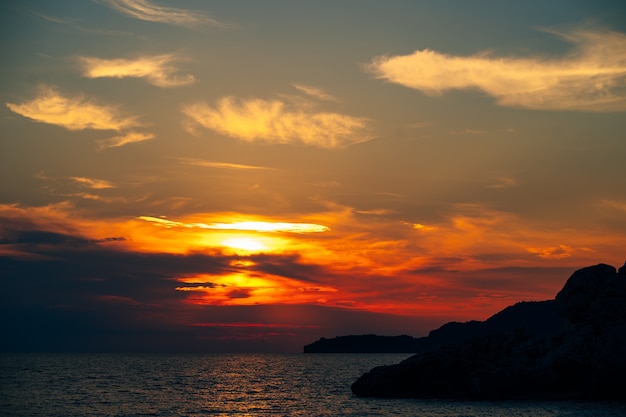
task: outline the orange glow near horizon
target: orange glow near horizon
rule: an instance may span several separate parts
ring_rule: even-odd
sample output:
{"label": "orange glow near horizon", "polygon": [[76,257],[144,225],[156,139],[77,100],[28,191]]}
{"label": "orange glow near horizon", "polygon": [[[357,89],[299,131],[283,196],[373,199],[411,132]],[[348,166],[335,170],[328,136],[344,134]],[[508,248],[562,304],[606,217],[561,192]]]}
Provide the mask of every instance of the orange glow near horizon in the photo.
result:
{"label": "orange glow near horizon", "polygon": [[[364,224],[347,208],[336,206],[309,222],[291,223],[240,214],[189,215],[173,220],[151,217],[94,220],[74,215],[72,205],[60,204],[55,206],[24,208],[13,205],[0,207],[4,220],[21,219],[50,232],[76,234],[93,243],[126,252],[161,253],[184,255],[197,253],[226,259],[230,269],[222,275],[182,277],[172,290],[187,292],[187,303],[216,305],[309,304],[410,316],[439,315],[461,319],[474,319],[521,300],[552,298],[567,277],[559,277],[551,284],[536,280],[522,289],[513,285],[517,278],[498,277],[499,292],[487,292],[475,281],[457,281],[456,277],[467,276],[510,266],[512,261],[517,267],[568,266],[574,258],[580,266],[595,264],[598,252],[609,247],[604,234],[582,236],[576,231],[559,231],[558,235],[545,230],[523,229],[515,217],[473,206],[461,206],[459,214],[444,222],[429,224],[404,221],[388,222],[374,216]],[[0,247],[3,253],[13,256],[31,256],[18,245],[7,244]],[[286,268],[260,265],[253,257],[262,254],[267,262],[286,262]],[[302,233],[296,224],[312,224],[311,233]],[[626,241],[616,241],[611,247],[626,247]],[[492,259],[481,259],[481,253],[492,253]],[[312,271],[302,277],[298,271],[308,269]],[[271,275],[263,270],[280,271]],[[219,225],[209,228],[200,225]],[[613,257],[620,254],[613,249]]]}

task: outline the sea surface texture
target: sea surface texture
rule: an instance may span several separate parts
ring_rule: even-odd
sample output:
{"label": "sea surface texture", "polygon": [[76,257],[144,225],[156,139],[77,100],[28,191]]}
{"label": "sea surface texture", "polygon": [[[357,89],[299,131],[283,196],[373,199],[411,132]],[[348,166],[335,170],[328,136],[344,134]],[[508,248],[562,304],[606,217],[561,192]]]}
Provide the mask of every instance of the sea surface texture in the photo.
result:
{"label": "sea surface texture", "polygon": [[256,354],[162,355],[96,354],[0,354],[0,415],[5,416],[257,416],[337,416],[504,417],[517,416],[626,417],[626,403],[556,402],[504,402],[358,398],[351,394],[350,385],[363,373],[375,366],[396,363],[409,355],[402,354]]}

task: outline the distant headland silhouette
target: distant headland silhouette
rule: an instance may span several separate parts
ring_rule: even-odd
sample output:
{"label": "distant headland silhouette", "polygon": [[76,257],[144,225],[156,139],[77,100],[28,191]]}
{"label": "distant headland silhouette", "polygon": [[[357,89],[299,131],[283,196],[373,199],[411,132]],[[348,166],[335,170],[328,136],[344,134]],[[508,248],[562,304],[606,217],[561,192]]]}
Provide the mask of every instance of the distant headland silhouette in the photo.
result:
{"label": "distant headland silhouette", "polygon": [[626,400],[626,264],[618,270],[610,265],[599,264],[575,271],[553,300],[534,302],[521,302],[508,307],[484,321],[452,322],[430,332],[429,337],[415,338],[408,336],[386,337],[372,335],[339,337],[334,339],[322,339],[304,348],[305,352],[417,352],[417,354],[397,364],[375,368],[361,376],[350,388],[356,396],[476,399],[597,399]]}

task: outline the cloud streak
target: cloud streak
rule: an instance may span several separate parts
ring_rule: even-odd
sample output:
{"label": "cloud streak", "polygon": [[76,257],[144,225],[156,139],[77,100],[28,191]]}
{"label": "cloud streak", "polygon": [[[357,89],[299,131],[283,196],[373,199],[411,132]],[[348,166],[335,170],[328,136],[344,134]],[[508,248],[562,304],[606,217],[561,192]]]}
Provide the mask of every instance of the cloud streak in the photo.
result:
{"label": "cloud streak", "polygon": [[128,132],[128,133],[110,138],[106,139],[98,140],[98,145],[100,150],[108,148],[121,147],[129,144],[134,143],[145,141],[153,139],[155,135],[151,133],[139,132]]}
{"label": "cloud streak", "polygon": [[487,52],[469,56],[453,56],[426,49],[416,51],[409,55],[389,56],[378,56],[366,67],[379,78],[417,90],[431,96],[438,96],[449,90],[478,89],[493,97],[499,105],[542,110],[567,110],[609,112],[626,111],[626,35],[618,32],[579,30],[572,33],[555,33],[575,46],[570,54],[560,58],[519,57],[496,57]]}
{"label": "cloud streak", "polygon": [[247,231],[266,232],[308,233],[316,233],[330,231],[328,227],[319,224],[303,223],[274,222],[260,221],[246,221],[206,223],[186,223],[148,216],[140,216],[139,219],[167,227],[178,227],[206,229],[225,230]]}
{"label": "cloud streak", "polygon": [[204,25],[209,25],[217,27],[226,27],[225,24],[200,11],[187,10],[178,8],[156,5],[147,0],[100,0],[104,3],[123,14],[139,20],[154,22],[186,27],[192,27]]}
{"label": "cloud streak", "polygon": [[142,56],[135,59],[103,59],[92,57],[78,57],[83,67],[83,76],[90,78],[124,78],[128,77],[137,78],[142,78],[151,84],[160,87],[174,87],[190,85],[195,82],[195,77],[189,74],[183,75],[177,75],[177,69],[172,63],[178,59],[174,54],[164,54],[152,56]]}
{"label": "cloud streak", "polygon": [[195,166],[211,168],[223,169],[246,170],[244,171],[255,170],[274,170],[274,168],[267,167],[242,164],[230,163],[226,162],[210,161],[198,159],[190,158],[178,158],[181,164],[185,164]]}
{"label": "cloud streak", "polygon": [[314,98],[324,101],[333,101],[335,102],[340,101],[335,97],[321,89],[314,87],[302,84],[292,83],[292,86],[303,93],[308,95]]}
{"label": "cloud streak", "polygon": [[248,142],[261,142],[273,144],[293,144],[297,143],[324,148],[340,148],[372,139],[365,131],[367,126],[367,119],[329,112],[314,112],[297,109],[290,109],[283,101],[255,99],[238,100],[232,97],[223,97],[214,108],[202,102],[183,107],[182,112],[194,123],[221,134]]}

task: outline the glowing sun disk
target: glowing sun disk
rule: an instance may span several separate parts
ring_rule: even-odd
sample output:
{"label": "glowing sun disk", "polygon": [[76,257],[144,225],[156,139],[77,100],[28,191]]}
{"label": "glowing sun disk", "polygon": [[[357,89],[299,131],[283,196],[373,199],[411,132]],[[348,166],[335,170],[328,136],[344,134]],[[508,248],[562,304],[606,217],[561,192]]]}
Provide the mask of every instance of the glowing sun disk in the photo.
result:
{"label": "glowing sun disk", "polygon": [[248,251],[261,251],[267,249],[267,248],[262,242],[257,239],[252,238],[248,237],[240,237],[238,238],[233,238],[227,239],[221,242],[224,246],[235,249],[240,249]]}

